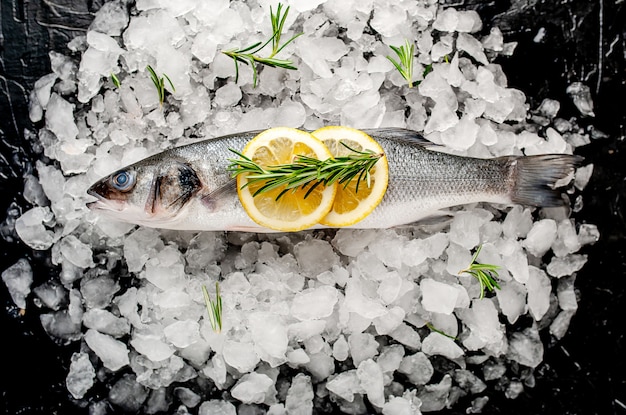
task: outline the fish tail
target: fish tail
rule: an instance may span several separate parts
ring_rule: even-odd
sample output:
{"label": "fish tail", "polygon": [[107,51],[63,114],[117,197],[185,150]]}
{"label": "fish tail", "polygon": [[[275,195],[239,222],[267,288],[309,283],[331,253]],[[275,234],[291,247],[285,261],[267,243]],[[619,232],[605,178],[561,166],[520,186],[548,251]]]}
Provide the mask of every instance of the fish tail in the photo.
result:
{"label": "fish tail", "polygon": [[512,185],[510,196],[512,202],[524,205],[533,206],[550,207],[563,206],[563,201],[559,188],[569,183],[576,168],[582,162],[583,157],[571,155],[555,154],[547,154],[545,155],[538,155],[517,157],[513,156],[507,157],[510,170]]}

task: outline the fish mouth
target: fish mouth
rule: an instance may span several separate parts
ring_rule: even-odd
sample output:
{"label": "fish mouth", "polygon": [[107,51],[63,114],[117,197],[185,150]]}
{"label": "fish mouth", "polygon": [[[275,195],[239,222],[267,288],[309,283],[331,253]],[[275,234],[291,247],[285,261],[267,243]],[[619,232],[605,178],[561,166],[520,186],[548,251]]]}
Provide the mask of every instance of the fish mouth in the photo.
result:
{"label": "fish mouth", "polygon": [[121,201],[113,200],[105,197],[96,190],[97,184],[88,189],[86,193],[91,196],[96,198],[96,200],[88,203],[85,205],[91,210],[99,210],[118,211],[122,211],[124,207],[124,203]]}

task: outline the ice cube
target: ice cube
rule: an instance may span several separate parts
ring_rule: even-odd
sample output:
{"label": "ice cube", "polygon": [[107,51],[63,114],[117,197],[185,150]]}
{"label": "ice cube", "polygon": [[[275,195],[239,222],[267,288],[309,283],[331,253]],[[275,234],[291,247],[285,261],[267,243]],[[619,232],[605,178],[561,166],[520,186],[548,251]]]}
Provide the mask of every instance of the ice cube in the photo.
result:
{"label": "ice cube", "polygon": [[230,402],[225,400],[220,400],[214,399],[212,400],[206,401],[201,404],[198,410],[198,415],[237,415],[237,410],[235,406]]}
{"label": "ice cube", "polygon": [[381,370],[385,373],[391,374],[400,368],[402,362],[405,355],[404,349],[401,345],[397,344],[392,344],[392,345],[384,347],[382,351],[376,360],[377,364],[381,367]]}
{"label": "ice cube", "polygon": [[489,35],[483,38],[482,43],[483,47],[488,50],[493,50],[491,51],[499,52],[503,50],[504,44],[503,39],[504,41],[503,35],[501,31],[498,27],[491,27]]}
{"label": "ice cube", "polygon": [[327,37],[317,38],[305,37],[303,36],[298,39],[297,45],[298,53],[303,62],[318,76],[322,78],[331,78],[333,73],[328,62],[336,62],[349,51],[348,47],[340,39]]}
{"label": "ice cube", "polygon": [[14,264],[2,272],[2,279],[8,290],[14,303],[21,309],[26,309],[26,297],[31,293],[31,285],[33,281],[33,272],[30,264],[28,260],[24,258],[21,258]]}
{"label": "ice cube", "polygon": [[195,392],[190,389],[186,387],[175,387],[173,391],[174,396],[179,400],[180,400],[182,404],[189,408],[194,408],[200,403],[201,399],[200,395],[196,394]]}
{"label": "ice cube", "polygon": [[232,340],[227,340],[224,342],[223,355],[224,361],[241,373],[251,372],[259,362],[259,357],[255,351],[254,345],[251,343],[234,341]]}
{"label": "ice cube", "polygon": [[291,385],[288,390],[285,400],[285,408],[288,414],[303,415],[312,413],[313,409],[313,403],[314,393],[311,378],[303,373],[298,373],[293,379]]}
{"label": "ice cube", "polygon": [[585,165],[587,166],[580,167],[576,170],[574,184],[577,189],[582,191],[586,187],[590,180],[593,172],[593,164],[589,163],[591,164]]}
{"label": "ice cube", "polygon": [[376,328],[376,332],[381,335],[387,335],[398,327],[402,322],[406,314],[404,310],[400,307],[396,307],[388,309],[388,313],[382,316],[378,317],[373,320],[374,327]]}
{"label": "ice cube", "polygon": [[535,368],[542,362],[543,358],[544,347],[536,327],[529,327],[520,332],[513,332],[509,338],[509,346],[506,357],[528,367]]}
{"label": "ice cube", "polygon": [[459,13],[455,8],[449,7],[438,13],[437,17],[433,24],[433,28],[439,31],[446,32],[454,32],[457,30],[457,26],[459,19]]}
{"label": "ice cube", "polygon": [[127,9],[121,2],[108,2],[103,4],[96,13],[94,19],[89,27],[89,31],[96,31],[111,36],[119,36],[129,23],[129,14]]}
{"label": "ice cube", "polygon": [[460,387],[465,390],[471,394],[475,394],[482,393],[488,386],[478,377],[469,370],[461,369],[456,369],[453,373],[453,378]]}
{"label": "ice cube", "polygon": [[214,101],[218,106],[223,107],[228,107],[236,105],[242,98],[242,94],[241,90],[237,84],[233,83],[228,83],[220,88],[215,92],[215,96]]}
{"label": "ice cube", "polygon": [[326,388],[331,392],[350,402],[354,401],[354,394],[361,394],[365,392],[361,385],[355,369],[342,372],[326,383]]}
{"label": "ice cube", "polygon": [[563,310],[555,318],[550,325],[549,330],[550,334],[554,336],[557,339],[562,339],[566,334],[570,324],[571,319],[575,315],[576,311],[574,310]]}
{"label": "ice cube", "polygon": [[589,87],[580,82],[574,82],[567,87],[566,92],[570,97],[577,108],[583,116],[588,116],[595,117],[593,101],[591,95],[591,91]]}
{"label": "ice cube", "polygon": [[461,357],[464,353],[462,349],[455,343],[453,339],[436,332],[431,332],[422,342],[422,351],[429,355],[440,355],[452,360]]}
{"label": "ice cube", "polygon": [[471,350],[477,347],[483,347],[487,345],[491,345],[497,347],[502,345],[504,334],[504,326],[499,322],[498,313],[492,300],[485,298],[473,300],[471,308],[462,310],[457,313],[462,321],[469,327],[474,338],[469,338],[463,341],[463,344]]}
{"label": "ice cube", "polygon": [[420,281],[420,287],[422,294],[422,305],[426,311],[446,314],[450,314],[453,312],[456,305],[459,292],[456,288],[449,284],[443,283],[430,278],[425,278]]}
{"label": "ice cube", "polygon": [[362,387],[366,394],[368,399],[374,406],[379,408],[383,406],[385,401],[383,379],[383,373],[379,365],[371,359],[368,359],[363,361],[358,365],[356,373]]}
{"label": "ice cube", "polygon": [[130,343],[136,351],[152,361],[158,362],[163,361],[169,358],[174,354],[175,350],[174,348],[165,342],[159,332],[162,329],[159,327],[152,327],[150,331],[144,332],[134,331]]}
{"label": "ice cube", "polygon": [[388,4],[384,7],[380,7],[375,4],[373,16],[370,21],[371,27],[383,36],[391,38],[400,34],[403,25],[407,19],[407,15],[404,8],[394,4]]}
{"label": "ice cube", "polygon": [[83,268],[89,268],[95,265],[92,259],[93,255],[92,249],[89,245],[82,242],[74,235],[68,235],[59,241],[59,248],[61,253],[64,257],[67,260],[78,267]]}
{"label": "ice cube", "polygon": [[530,312],[538,322],[548,310],[550,303],[550,297],[552,286],[549,278],[544,271],[533,266],[529,266],[529,278],[525,285],[528,291],[528,299],[527,301]]}
{"label": "ice cube", "polygon": [[92,329],[88,329],[84,336],[85,341],[89,347],[100,359],[105,367],[112,371],[116,371],[129,364],[129,351],[127,347],[123,342],[116,340],[112,337],[98,332]]}
{"label": "ice cube", "polygon": [[51,247],[55,241],[54,233],[47,229],[46,225],[50,225],[54,218],[53,214],[48,207],[34,207],[21,215],[15,223],[15,230],[17,234],[24,243],[33,249],[38,250],[45,250]]}
{"label": "ice cube", "polygon": [[516,281],[509,281],[505,282],[501,282],[500,285],[501,289],[496,291],[496,295],[498,302],[503,314],[506,316],[509,323],[514,324],[517,320],[524,312],[526,305],[526,295],[527,291],[524,285]]}
{"label": "ice cube", "polygon": [[438,384],[432,384],[426,385],[418,394],[418,398],[422,401],[421,412],[434,412],[442,410],[445,407],[450,390],[452,386],[452,379],[447,373]]}
{"label": "ice cube", "polygon": [[296,294],[291,305],[291,314],[296,318],[303,321],[307,320],[322,319],[328,317],[333,313],[334,307],[338,300],[338,292],[333,286],[321,286],[320,287],[305,290]]}
{"label": "ice cube", "polygon": [[547,267],[548,274],[554,277],[559,278],[569,275],[571,275],[575,272],[579,271],[584,265],[587,261],[587,255],[576,254],[572,254],[561,258],[557,257],[552,258],[550,262]]}
{"label": "ice cube", "polygon": [[543,256],[548,250],[554,242],[557,236],[557,225],[555,221],[551,219],[542,219],[542,220],[535,222],[532,227],[523,243],[524,246],[528,252],[537,257]]}
{"label": "ice cube", "polygon": [[125,374],[109,389],[108,400],[113,406],[124,412],[139,412],[140,409],[143,403],[148,397],[148,388],[138,383],[135,374]]}
{"label": "ice cube", "polygon": [[115,316],[114,314],[106,310],[96,309],[91,309],[84,313],[82,321],[86,328],[94,329],[101,333],[110,335],[116,338],[121,337],[130,333],[130,325],[127,319]]}
{"label": "ice cube", "polygon": [[485,65],[489,64],[488,60],[483,50],[483,46],[477,39],[470,35],[466,33],[459,33],[457,39],[456,46],[459,51],[464,51],[466,52],[477,61]]}
{"label": "ice cube", "polygon": [[399,372],[405,374],[411,383],[415,385],[424,385],[428,383],[434,374],[434,369],[430,361],[424,352],[416,352],[418,353],[406,356],[402,359],[398,369]]}
{"label": "ice cube", "polygon": [[287,328],[280,317],[274,314],[266,312],[254,312],[249,317],[249,327],[255,347],[255,350],[259,357],[268,362],[273,367],[283,363],[286,359],[285,355],[287,351],[288,341],[289,343]]}
{"label": "ice cube", "polygon": [[177,321],[164,327],[164,335],[168,342],[178,348],[186,348],[200,339],[199,326],[198,322],[193,320],[185,320],[183,321]]}
{"label": "ice cube", "polygon": [[84,396],[94,384],[94,380],[96,376],[95,370],[89,359],[89,354],[80,352],[72,354],[69,372],[66,378],[66,387],[75,399],[82,399]]}
{"label": "ice cube", "polygon": [[309,239],[298,243],[294,247],[294,255],[302,271],[311,276],[316,276],[323,272],[330,270],[334,266],[339,266],[339,257],[333,250],[332,246],[327,241],[316,239]]}
{"label": "ice cube", "polygon": [[343,335],[340,335],[333,345],[333,349],[332,352],[333,356],[336,360],[341,362],[346,360],[349,356],[349,347],[348,343]]}
{"label": "ice cube", "polygon": [[394,330],[390,333],[390,337],[397,341],[408,348],[414,350],[418,350],[421,346],[421,339],[419,333],[407,324],[403,322]]}
{"label": "ice cube", "polygon": [[353,333],[348,338],[348,342],[352,358],[354,365],[358,367],[361,362],[374,357],[378,354],[378,349],[379,345],[374,336],[368,333]]}

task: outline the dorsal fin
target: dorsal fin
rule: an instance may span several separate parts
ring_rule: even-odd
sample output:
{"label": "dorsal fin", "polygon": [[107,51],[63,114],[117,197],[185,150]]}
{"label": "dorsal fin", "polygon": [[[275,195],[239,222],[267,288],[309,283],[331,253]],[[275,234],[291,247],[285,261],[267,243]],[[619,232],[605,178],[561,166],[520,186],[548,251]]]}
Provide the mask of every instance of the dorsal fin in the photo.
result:
{"label": "dorsal fin", "polygon": [[428,140],[416,131],[403,128],[391,127],[386,127],[384,128],[363,129],[362,131],[371,136],[375,139],[380,138],[416,145],[427,147],[440,146]]}

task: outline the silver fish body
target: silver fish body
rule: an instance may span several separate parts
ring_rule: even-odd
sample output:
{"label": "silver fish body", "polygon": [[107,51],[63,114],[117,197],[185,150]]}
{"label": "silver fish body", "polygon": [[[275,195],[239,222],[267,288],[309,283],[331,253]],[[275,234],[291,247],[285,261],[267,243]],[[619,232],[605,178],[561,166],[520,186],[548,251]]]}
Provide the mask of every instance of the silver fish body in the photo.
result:
{"label": "silver fish body", "polygon": [[[555,206],[561,204],[560,192],[554,187],[571,173],[582,158],[570,155],[508,156],[490,159],[482,159],[452,155],[432,148],[432,144],[413,131],[402,129],[365,129],[383,148],[389,164],[389,184],[384,198],[372,213],[351,227],[356,228],[387,228],[411,223],[432,215],[444,208],[478,202],[540,206]],[[87,192],[98,199],[88,205],[115,219],[151,227],[193,231],[211,230],[273,232],[257,224],[248,217],[238,198],[234,181],[227,170],[229,159],[237,158],[229,149],[240,151],[259,132],[247,132],[210,139],[164,151],[115,172],[92,185]]]}

